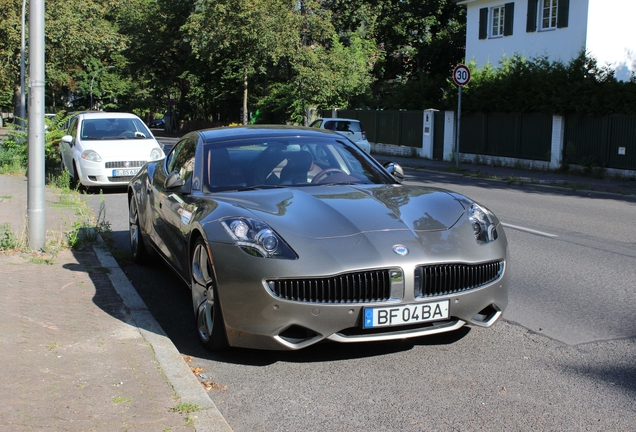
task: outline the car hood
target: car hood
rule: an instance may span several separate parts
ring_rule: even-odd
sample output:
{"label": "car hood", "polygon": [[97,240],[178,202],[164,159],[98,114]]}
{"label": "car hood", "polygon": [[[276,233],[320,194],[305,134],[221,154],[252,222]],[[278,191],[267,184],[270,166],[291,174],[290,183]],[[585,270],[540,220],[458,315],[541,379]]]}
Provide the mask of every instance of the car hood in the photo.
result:
{"label": "car hood", "polygon": [[82,142],[82,146],[83,150],[93,150],[99,154],[104,160],[131,160],[135,159],[142,160],[148,160],[151,152],[153,148],[162,148],[155,139],[149,139],[132,139],[110,140],[86,140]]}
{"label": "car hood", "polygon": [[319,239],[324,238],[347,236],[376,231],[409,230],[414,232],[447,230],[459,220],[465,209],[463,205],[449,193],[441,190],[400,185],[371,185],[339,186],[329,186],[279,189],[252,191],[229,194],[218,194],[217,199],[233,206],[245,209],[280,233],[290,232],[296,235]]}

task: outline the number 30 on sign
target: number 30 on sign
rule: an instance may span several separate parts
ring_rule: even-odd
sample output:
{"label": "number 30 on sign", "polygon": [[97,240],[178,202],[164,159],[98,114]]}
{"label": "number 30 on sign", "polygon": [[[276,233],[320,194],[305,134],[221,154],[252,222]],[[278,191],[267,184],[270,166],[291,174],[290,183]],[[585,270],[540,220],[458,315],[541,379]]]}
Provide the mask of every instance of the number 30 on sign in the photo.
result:
{"label": "number 30 on sign", "polygon": [[470,80],[470,71],[466,65],[459,65],[454,68],[453,75],[453,79],[456,85],[460,86],[464,86],[468,84]]}

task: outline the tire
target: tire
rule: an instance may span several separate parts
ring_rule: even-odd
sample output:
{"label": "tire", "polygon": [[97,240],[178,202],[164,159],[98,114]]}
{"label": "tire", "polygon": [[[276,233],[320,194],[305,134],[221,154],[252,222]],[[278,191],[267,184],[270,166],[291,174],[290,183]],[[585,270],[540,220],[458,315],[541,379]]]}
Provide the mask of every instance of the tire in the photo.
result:
{"label": "tire", "polygon": [[213,269],[206,245],[202,238],[197,238],[191,258],[191,289],[196,329],[197,334],[202,345],[209,351],[220,351],[229,347],[217,289]]}
{"label": "tire", "polygon": [[71,188],[73,189],[77,189],[77,190],[81,189],[81,182],[78,173],[77,167],[74,161],[73,164],[73,173],[71,173]]}
{"label": "tire", "polygon": [[144,265],[149,262],[150,257],[145,244],[139,221],[138,207],[135,198],[131,195],[129,202],[129,233],[131,252],[133,261],[137,264]]}

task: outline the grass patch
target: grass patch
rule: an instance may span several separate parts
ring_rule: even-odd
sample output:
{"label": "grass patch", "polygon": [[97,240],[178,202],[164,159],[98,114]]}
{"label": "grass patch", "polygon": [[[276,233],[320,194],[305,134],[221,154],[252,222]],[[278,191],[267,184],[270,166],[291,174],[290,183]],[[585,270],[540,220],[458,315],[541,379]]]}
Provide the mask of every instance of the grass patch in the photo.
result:
{"label": "grass patch", "polygon": [[132,401],[132,398],[126,397],[114,397],[113,400],[114,403],[117,404],[123,403],[127,403]]}
{"label": "grass patch", "polygon": [[182,403],[171,409],[174,412],[178,412],[183,414],[187,414],[199,411],[201,409],[198,404],[186,403]]}
{"label": "grass patch", "polygon": [[70,224],[64,221],[61,230],[51,230],[46,233],[45,244],[41,251],[31,251],[29,247],[26,227],[19,233],[15,232],[9,223],[0,226],[0,253],[25,253],[29,254],[31,262],[45,264],[52,264],[54,258],[59,251],[66,249],[81,250],[88,245],[96,244],[100,236],[109,247],[114,243],[110,224],[105,218],[105,204],[103,196],[100,192],[101,198],[100,210],[97,217],[93,217],[90,209],[80,190],[70,188],[69,173],[65,171],[57,177],[48,177],[48,187],[54,188],[59,198],[59,202],[47,204],[53,208],[74,209],[74,221]]}
{"label": "grass patch", "polygon": [[47,345],[46,344],[46,349],[50,351],[55,349],[59,348],[59,342],[57,341],[53,341],[55,342],[52,342]]}

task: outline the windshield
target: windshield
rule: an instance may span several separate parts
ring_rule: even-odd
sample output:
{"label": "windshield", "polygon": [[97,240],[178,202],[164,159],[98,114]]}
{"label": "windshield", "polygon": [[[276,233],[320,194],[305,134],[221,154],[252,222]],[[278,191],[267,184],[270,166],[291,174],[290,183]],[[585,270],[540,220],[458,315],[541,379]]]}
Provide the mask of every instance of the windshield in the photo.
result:
{"label": "windshield", "polygon": [[134,118],[101,118],[97,119],[83,119],[80,133],[83,140],[104,140],[127,139],[142,139],[151,138],[152,136],[145,125],[140,119]]}
{"label": "windshield", "polygon": [[341,139],[329,138],[287,137],[283,139],[269,139],[265,141],[254,138],[229,142],[207,144],[204,148],[204,178],[206,188],[210,192],[229,190],[299,186],[310,186],[330,184],[380,184],[395,183],[392,177],[386,174],[375,161]]}

